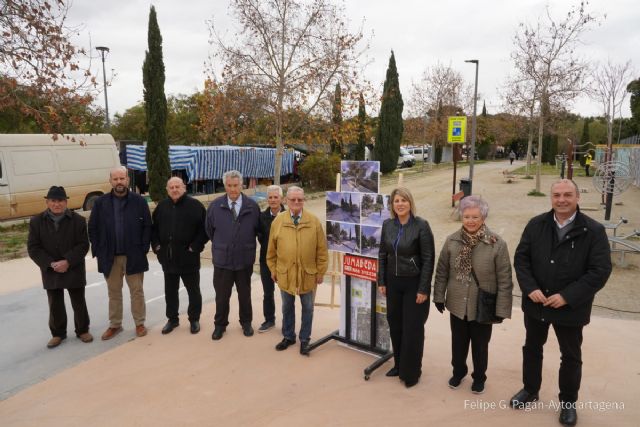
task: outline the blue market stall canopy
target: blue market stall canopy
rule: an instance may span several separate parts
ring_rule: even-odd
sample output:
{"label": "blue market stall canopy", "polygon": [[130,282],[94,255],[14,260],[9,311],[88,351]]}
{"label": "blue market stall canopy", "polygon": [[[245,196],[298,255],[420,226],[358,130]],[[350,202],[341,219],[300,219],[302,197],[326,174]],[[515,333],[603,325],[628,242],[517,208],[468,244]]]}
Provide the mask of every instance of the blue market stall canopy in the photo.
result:
{"label": "blue market stall canopy", "polygon": [[[239,170],[245,178],[274,178],[275,148],[238,147],[234,146],[169,146],[169,159],[172,170],[185,169],[189,181],[198,180],[221,179],[224,172],[231,170]],[[126,149],[127,155],[127,167],[134,170],[147,171],[146,156],[146,146],[127,145]],[[282,158],[281,175],[293,174],[294,160],[294,150],[285,150]]]}

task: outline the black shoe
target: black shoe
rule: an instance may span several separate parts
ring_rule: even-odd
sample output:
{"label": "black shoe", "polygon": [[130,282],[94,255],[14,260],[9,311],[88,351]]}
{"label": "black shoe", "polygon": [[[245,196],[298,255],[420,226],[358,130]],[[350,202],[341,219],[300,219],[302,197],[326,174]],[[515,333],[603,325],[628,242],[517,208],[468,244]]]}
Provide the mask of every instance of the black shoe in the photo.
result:
{"label": "black shoe", "polygon": [[179,322],[169,320],[165,325],[162,330],[161,333],[164,334],[168,334],[173,331],[173,330],[179,326]]}
{"label": "black shoe", "polygon": [[252,324],[246,324],[242,326],[244,336],[249,337],[250,337],[254,335],[254,330],[251,325]]}
{"label": "black shoe", "polygon": [[395,366],[394,365],[385,375],[388,377],[395,377],[399,376],[399,368]]}
{"label": "black shoe", "polygon": [[459,378],[454,376],[453,376],[449,379],[448,384],[449,388],[453,389],[457,389],[463,381],[464,377]]}
{"label": "black shoe", "polygon": [[200,330],[200,325],[198,320],[195,320],[190,322],[190,330],[191,334],[197,334]]}
{"label": "black shoe", "polygon": [[[566,402],[562,402],[563,406],[560,413],[559,420],[560,424],[567,426],[575,426],[577,422],[577,412],[573,404]],[[565,405],[570,407],[564,407]]]}
{"label": "black shoe", "polygon": [[419,378],[414,380],[409,380],[405,381],[405,384],[406,388],[410,388],[414,386],[419,383]]}
{"label": "black shoe", "polygon": [[300,354],[303,355],[309,356],[309,342],[307,341],[305,341],[300,343]]}
{"label": "black shoe", "polygon": [[480,394],[484,393],[485,383],[483,382],[477,381],[473,381],[471,388],[472,393],[476,394]]}
{"label": "black shoe", "polygon": [[285,350],[290,346],[294,344],[295,344],[296,341],[294,340],[290,340],[286,338],[282,338],[284,339],[274,347],[277,351],[281,351]]}
{"label": "black shoe", "polygon": [[275,322],[268,322],[266,321],[262,323],[258,330],[259,333],[263,333],[275,327]]}
{"label": "black shoe", "polygon": [[512,397],[510,401],[510,406],[515,409],[524,409],[528,404],[539,400],[539,397],[537,393],[529,393],[526,389],[522,389]]}
{"label": "black shoe", "polygon": [[225,334],[226,329],[225,327],[217,326],[214,329],[212,336],[212,340],[220,340],[223,336],[224,332]]}

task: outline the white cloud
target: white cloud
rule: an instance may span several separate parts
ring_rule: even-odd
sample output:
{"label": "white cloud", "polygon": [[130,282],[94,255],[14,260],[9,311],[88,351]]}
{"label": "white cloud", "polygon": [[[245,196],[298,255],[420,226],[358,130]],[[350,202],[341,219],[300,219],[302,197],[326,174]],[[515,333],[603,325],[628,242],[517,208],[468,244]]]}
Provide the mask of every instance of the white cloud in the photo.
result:
{"label": "white cloud", "polygon": [[[395,51],[402,92],[406,102],[409,98],[412,79],[417,82],[425,68],[440,62],[459,70],[468,81],[474,80],[475,67],[464,59],[480,59],[479,93],[484,94],[490,113],[500,108],[497,90],[510,72],[512,40],[520,21],[532,22],[543,13],[546,2],[534,0],[490,0],[486,1],[466,0],[451,2],[397,0],[393,2],[378,0],[346,0],[346,18],[355,29],[364,20],[365,34],[374,33],[367,56],[374,61],[367,67],[367,77],[377,88],[382,86],[391,49]],[[150,3],[142,0],[113,0],[106,2],[76,0],[71,9],[68,22],[72,25],[84,24],[85,30],[79,40],[88,47],[88,31],[93,46],[104,45],[111,49],[106,61],[107,75],[113,70],[116,75],[109,89],[110,113],[121,112],[142,100],[142,65],[147,44],[147,28]],[[222,29],[231,27],[232,21],[227,15],[228,3],[224,0],[197,0],[185,1],[159,0],[154,2],[163,39],[163,50],[166,73],[165,92],[169,94],[190,93],[203,88],[205,62],[210,51],[208,30],[205,21],[215,16],[215,21]],[[591,62],[610,58],[616,62],[632,61],[637,75],[640,71],[640,26],[640,10],[636,0],[591,0],[590,9],[607,15],[607,19],[585,35],[581,54]],[[582,98],[571,109],[584,115],[599,115],[601,109],[598,103]],[[554,0],[548,3],[555,17],[567,11],[568,1]],[[94,60],[93,68],[101,82],[102,78],[101,63]],[[628,99],[623,114],[629,115]],[[95,101],[102,106],[103,97]]]}

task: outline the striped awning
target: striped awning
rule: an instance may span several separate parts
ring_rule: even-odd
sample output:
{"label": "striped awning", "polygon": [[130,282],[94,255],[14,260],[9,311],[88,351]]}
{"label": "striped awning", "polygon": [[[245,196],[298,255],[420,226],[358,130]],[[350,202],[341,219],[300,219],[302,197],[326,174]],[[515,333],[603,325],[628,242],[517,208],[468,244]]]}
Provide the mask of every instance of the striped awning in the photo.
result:
{"label": "striped awning", "polygon": [[[225,146],[198,147],[182,146],[169,146],[169,159],[172,170],[185,169],[189,181],[198,180],[221,179],[224,172],[231,170],[239,170],[245,178],[273,178],[274,174],[275,154],[275,148],[264,148]],[[127,145],[127,167],[134,170],[147,171],[146,156],[146,146]],[[294,150],[284,150],[281,169],[281,175],[286,175],[293,172],[294,162]]]}

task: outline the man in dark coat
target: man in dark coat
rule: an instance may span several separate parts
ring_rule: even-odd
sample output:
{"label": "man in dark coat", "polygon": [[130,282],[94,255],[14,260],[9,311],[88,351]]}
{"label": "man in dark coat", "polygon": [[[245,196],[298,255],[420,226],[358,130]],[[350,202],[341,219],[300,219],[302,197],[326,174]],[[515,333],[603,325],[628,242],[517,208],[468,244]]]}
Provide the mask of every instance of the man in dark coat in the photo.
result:
{"label": "man in dark coat", "polygon": [[282,204],[283,192],[281,187],[277,185],[272,185],[267,188],[267,208],[260,214],[258,239],[260,243],[260,258],[259,256],[261,280],[263,288],[263,312],[265,320],[257,331],[261,333],[272,329],[275,325],[275,299],[274,297],[275,285],[266,261],[266,257],[269,239],[271,225],[274,219],[280,212],[284,211],[284,207]]}
{"label": "man in dark coat", "polygon": [[122,289],[124,276],[129,287],[131,299],[131,309],[136,328],[136,335],[142,338],[148,331],[144,325],[146,313],[143,285],[144,272],[148,270],[148,261],[146,255],[149,250],[152,224],[149,208],[145,199],[139,195],[128,190],[129,181],[126,168],[117,166],[110,173],[111,192],[97,199],[92,209],[88,225],[92,254],[98,261],[98,271],[104,274],[107,283],[109,300],[109,327],[102,336],[103,340],[111,339],[122,330]]}
{"label": "man in dark coat", "polygon": [[526,226],[515,254],[514,264],[519,285],[522,291],[522,306],[526,331],[526,340],[523,349],[523,378],[524,388],[511,398],[511,406],[518,409],[523,408],[538,400],[542,379],[543,347],[547,339],[549,326],[553,326],[561,350],[561,360],[559,378],[560,423],[564,425],[575,425],[577,421],[576,404],[581,381],[582,363],[581,355],[582,333],[583,327],[589,323],[594,296],[606,284],[612,269],[608,239],[603,225],[579,211],[579,193],[577,185],[571,180],[563,179],[554,183],[551,188],[552,211],[535,217]]}
{"label": "man in dark coat", "polygon": [[152,248],[163,268],[167,323],[162,330],[162,334],[168,334],[179,325],[178,311],[179,307],[179,286],[181,277],[187,291],[189,300],[188,315],[191,333],[198,333],[200,329],[199,321],[202,307],[202,298],[199,285],[200,277],[200,255],[208,239],[204,229],[206,214],[206,210],[200,202],[186,194],[186,186],[180,177],[173,177],[168,180],[166,189],[169,197],[159,202],[152,215],[153,222],[152,241]]}
{"label": "man in dark coat", "polygon": [[67,317],[64,299],[64,288],[68,292],[74,312],[75,334],[83,342],[88,343],[94,341],[89,331],[90,321],[85,299],[86,274],[85,259],[89,246],[85,218],[67,208],[67,197],[65,189],[60,186],[51,186],[46,197],[47,210],[31,218],[29,226],[28,251],[30,258],[40,267],[44,289],[47,291],[49,307],[49,326],[52,336],[47,345],[48,349],[56,347],[67,337]]}
{"label": "man in dark coat", "polygon": [[256,202],[241,193],[242,183],[242,176],[239,171],[232,170],[224,173],[223,180],[226,194],[214,200],[208,207],[206,221],[206,232],[212,242],[212,254],[214,269],[213,283],[216,295],[216,309],[212,339],[217,340],[221,339],[228,325],[229,303],[234,283],[238,294],[240,319],[244,335],[248,337],[253,335],[252,320],[251,289],[251,279],[256,252],[256,238],[258,231],[260,210]]}

